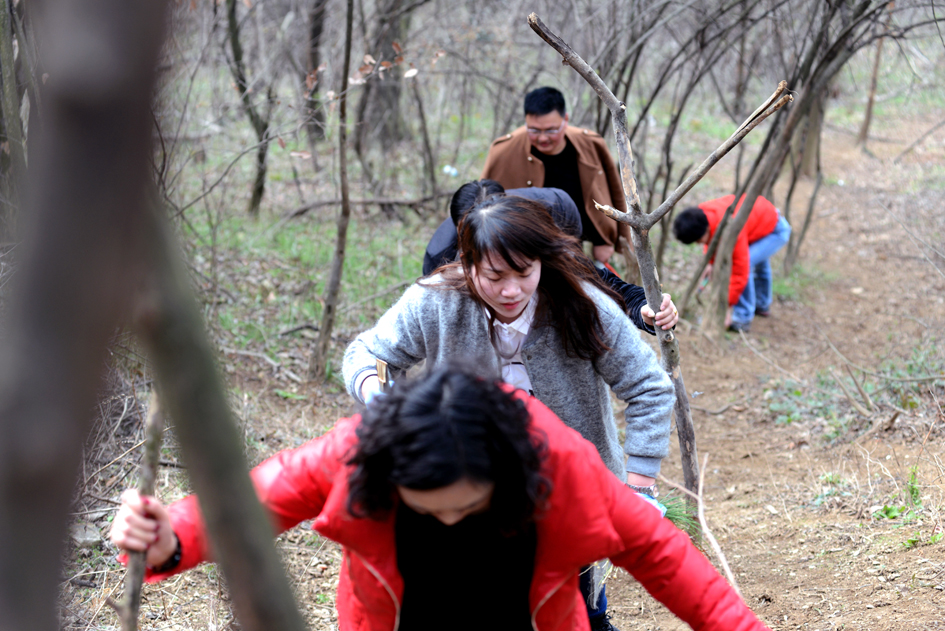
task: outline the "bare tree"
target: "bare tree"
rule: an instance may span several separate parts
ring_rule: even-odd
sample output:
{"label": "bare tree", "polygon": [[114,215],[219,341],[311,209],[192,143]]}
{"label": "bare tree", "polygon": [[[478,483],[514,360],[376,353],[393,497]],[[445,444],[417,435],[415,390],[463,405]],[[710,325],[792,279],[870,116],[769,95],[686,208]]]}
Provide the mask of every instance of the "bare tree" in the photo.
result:
{"label": "bare tree", "polygon": [[143,293],[136,306],[136,328],[148,350],[162,398],[180,441],[185,462],[200,503],[201,513],[209,533],[214,555],[221,565],[242,628],[260,631],[273,629],[301,631],[304,625],[283,569],[272,543],[272,524],[259,502],[248,474],[241,433],[231,411],[213,352],[204,332],[204,322],[192,292],[190,278],[173,243],[171,232],[157,212],[145,214],[143,249],[146,272]]}
{"label": "bare tree", "polygon": [[347,171],[347,92],[348,74],[350,70],[351,46],[353,23],[353,0],[347,0],[346,37],[343,70],[339,92],[339,171],[341,190],[341,208],[337,223],[336,244],[332,262],[329,280],[324,290],[323,309],[318,341],[309,363],[309,373],[314,378],[322,378],[325,374],[342,276],[347,238],[347,229],[349,224],[351,211]]}
{"label": "bare tree", "polygon": [[[265,184],[268,165],[267,160],[270,141],[270,123],[275,102],[274,95],[275,76],[270,76],[264,90],[265,95],[262,104],[255,102],[253,96],[262,86],[255,83],[251,85],[247,75],[241,36],[241,23],[237,15],[237,0],[226,0],[227,20],[227,36],[231,53],[229,66],[239,93],[241,106],[252,126],[257,138],[256,159],[256,172],[251,191],[251,196],[248,206],[248,213],[254,216],[258,215],[260,204],[265,191]],[[261,9],[260,3],[256,3],[255,8],[258,16]],[[262,77],[257,77],[260,83]]]}
{"label": "bare tree", "polygon": [[[867,142],[869,134],[869,129],[871,124],[880,67],[884,38],[881,38],[876,41],[876,49],[872,68],[870,84],[863,121],[858,134],[858,142],[865,146]],[[894,6],[894,2],[889,2],[889,11],[886,15],[886,19],[883,25],[883,31],[888,30]]]}
{"label": "bare tree", "polygon": [[5,209],[0,209],[0,223],[7,224],[13,215],[12,209],[16,205],[17,196],[14,183],[25,175],[26,165],[22,126],[20,120],[20,111],[14,59],[14,9],[11,0],[3,0],[0,4],[0,70],[0,86],[3,90],[0,94],[0,119],[5,138],[5,153],[10,154],[11,172],[3,191],[6,198]]}
{"label": "bare tree", "polygon": [[[817,113],[833,80],[855,53],[882,35],[875,29],[889,9],[888,0],[860,0],[854,3],[838,0],[818,5],[804,19],[803,28],[791,31],[800,34],[791,57],[795,62],[790,68],[789,84],[798,93],[793,107],[780,113],[765,142],[764,160],[756,163],[746,189],[745,200],[740,209],[722,231],[712,278],[711,307],[711,321],[721,330],[728,304],[728,287],[731,273],[732,253],[737,236],[745,224],[758,195],[770,196],[773,185],[788,158],[795,138],[804,138],[805,154],[797,164],[809,161],[812,173],[816,173],[818,142],[811,141],[810,136],[821,136],[822,117]],[[889,37],[903,37],[909,32],[936,21],[917,16],[904,25],[900,25]],[[791,20],[799,18],[804,14],[791,14]],[[798,240],[792,247],[797,251],[801,245]],[[808,125],[801,124],[807,116],[811,119]],[[780,53],[787,54],[782,46]]]}
{"label": "bare tree", "polygon": [[[356,119],[356,147],[363,147],[367,141],[375,140],[379,142],[383,150],[388,150],[395,143],[408,137],[408,129],[404,122],[401,110],[402,76],[398,73],[378,73],[373,75],[365,85],[358,104]],[[375,17],[376,23],[370,38],[367,52],[378,62],[391,61],[401,54],[398,50],[408,29],[411,13],[430,0],[379,0]]]}
{"label": "bare tree", "polygon": [[323,70],[321,50],[325,27],[327,0],[312,0],[308,16],[308,35],[307,48],[308,68],[303,77],[303,83],[306,88],[306,93],[304,115],[307,130],[311,143],[325,139],[325,117],[320,95]]}

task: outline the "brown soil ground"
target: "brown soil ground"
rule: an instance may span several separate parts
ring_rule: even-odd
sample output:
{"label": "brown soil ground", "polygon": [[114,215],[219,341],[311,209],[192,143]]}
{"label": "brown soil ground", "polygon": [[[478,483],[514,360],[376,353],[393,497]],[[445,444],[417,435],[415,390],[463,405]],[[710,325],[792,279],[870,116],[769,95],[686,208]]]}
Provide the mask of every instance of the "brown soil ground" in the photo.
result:
{"label": "brown soil ground", "polygon": [[[700,455],[708,458],[704,488],[706,520],[725,554],[746,601],[772,629],[886,629],[890,630],[945,629],[945,541],[935,542],[945,526],[945,453],[943,449],[945,388],[912,383],[900,390],[869,376],[876,405],[867,415],[857,415],[829,376],[828,368],[843,372],[841,353],[851,362],[875,372],[904,366],[915,353],[943,357],[939,347],[945,334],[945,276],[928,262],[896,217],[917,237],[945,252],[945,218],[941,201],[945,145],[939,133],[897,164],[891,159],[932,124],[918,120],[895,131],[904,142],[871,142],[872,157],[853,146],[852,136],[833,130],[826,131],[823,161],[826,176],[801,258],[808,282],[773,306],[771,318],[757,318],[749,335],[712,341],[691,326],[678,326],[685,377],[690,393],[704,392],[692,401]],[[249,358],[231,377],[246,395],[234,403],[247,421],[246,434],[261,456],[300,442],[350,410],[350,399],[339,393],[319,392],[315,403],[280,399]],[[142,629],[236,629],[217,568],[206,566],[144,591]],[[340,553],[337,547],[302,527],[279,538],[285,564],[312,629],[338,628],[333,603]],[[62,619],[66,628],[118,628],[104,603],[105,596],[119,591],[120,571],[94,565],[94,556],[114,554],[107,548],[94,552],[75,550],[70,560],[71,580],[64,582]],[[614,622],[620,629],[669,629],[686,628],[620,569],[611,577],[608,590]],[[873,517],[884,507],[908,507],[910,471],[916,466],[913,487],[922,506],[893,520]],[[813,184],[802,180],[796,192],[792,223],[798,228]],[[675,448],[662,472],[670,480],[682,479]],[[782,402],[801,407],[792,422],[776,422]],[[832,405],[811,411],[802,406],[819,391]],[[942,366],[920,356],[911,361],[915,374]],[[176,483],[164,479],[168,497],[183,492]],[[804,382],[802,397],[791,397],[792,382]],[[945,271],[945,258],[933,259]]]}

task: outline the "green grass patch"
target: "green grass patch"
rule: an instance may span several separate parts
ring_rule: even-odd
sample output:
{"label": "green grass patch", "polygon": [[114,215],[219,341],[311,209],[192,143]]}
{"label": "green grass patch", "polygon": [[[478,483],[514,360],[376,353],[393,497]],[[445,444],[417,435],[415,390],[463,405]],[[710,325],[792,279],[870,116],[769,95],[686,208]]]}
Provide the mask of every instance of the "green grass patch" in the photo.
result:
{"label": "green grass patch", "polygon": [[775,274],[772,283],[772,290],[775,296],[783,300],[802,301],[806,291],[815,288],[819,288],[836,279],[837,275],[831,272],[825,272],[811,265],[801,263],[794,266],[790,274]]}

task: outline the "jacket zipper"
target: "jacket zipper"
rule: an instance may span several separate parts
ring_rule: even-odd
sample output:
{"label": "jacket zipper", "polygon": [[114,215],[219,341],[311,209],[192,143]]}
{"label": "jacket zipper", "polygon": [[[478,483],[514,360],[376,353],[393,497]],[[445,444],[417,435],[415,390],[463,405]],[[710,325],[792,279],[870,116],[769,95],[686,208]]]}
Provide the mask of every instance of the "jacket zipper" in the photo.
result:
{"label": "jacket zipper", "polygon": [[534,631],[539,631],[537,625],[537,614],[540,609],[570,578],[573,573],[570,573],[543,597],[536,606],[531,617],[532,626]]}
{"label": "jacket zipper", "polygon": [[372,574],[385,588],[395,605],[395,622],[392,631],[397,631],[399,627],[401,608],[400,604],[394,592],[387,582],[377,570],[362,556],[356,552],[352,552],[352,554],[356,555]]}

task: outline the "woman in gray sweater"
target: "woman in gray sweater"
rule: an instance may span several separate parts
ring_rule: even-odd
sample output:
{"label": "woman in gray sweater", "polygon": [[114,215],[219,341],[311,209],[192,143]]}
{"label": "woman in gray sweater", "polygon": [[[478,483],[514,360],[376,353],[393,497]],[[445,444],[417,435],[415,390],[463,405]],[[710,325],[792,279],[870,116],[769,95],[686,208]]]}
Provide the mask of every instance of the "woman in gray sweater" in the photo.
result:
{"label": "woman in gray sweater", "polygon": [[[566,423],[595,445],[608,469],[634,489],[656,497],[655,481],[663,457],[667,456],[674,393],[672,383],[621,308],[622,299],[603,284],[574,238],[561,233],[544,207],[529,200],[501,195],[488,198],[469,211],[458,226],[460,261],[412,285],[373,328],[359,335],[346,350],[342,368],[348,391],[359,401],[369,400],[380,389],[375,360],[384,360],[396,376],[423,360],[435,366],[458,358],[475,365],[479,373],[491,372],[539,399]],[[626,404],[626,441],[621,449],[608,389]],[[606,623],[602,608],[591,613]]]}

